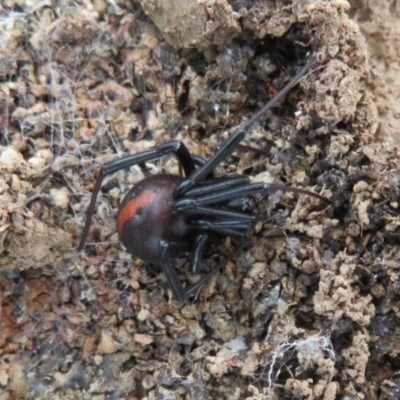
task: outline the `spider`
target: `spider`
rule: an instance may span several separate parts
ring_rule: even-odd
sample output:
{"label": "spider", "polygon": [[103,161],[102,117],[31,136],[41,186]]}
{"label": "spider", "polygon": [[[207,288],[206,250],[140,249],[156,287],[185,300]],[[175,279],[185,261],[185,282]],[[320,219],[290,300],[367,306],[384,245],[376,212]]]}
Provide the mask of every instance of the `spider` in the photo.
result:
{"label": "spider", "polygon": [[[296,192],[310,195],[326,201],[325,197],[306,190],[278,184],[260,183],[251,183],[248,176],[215,177],[214,170],[222,161],[229,157],[258,119],[281,100],[291,88],[296,85],[309,68],[309,61],[282,90],[240,127],[231,136],[210,159],[206,160],[199,156],[191,155],[182,141],[169,141],[145,151],[123,157],[106,163],[101,167],[88,209],[86,221],[78,249],[82,250],[89,231],[97,197],[104,177],[136,165],[171,154],[175,154],[184,171],[186,178],[174,175],[161,174],[148,177],[135,184],[126,195],[120,204],[117,216],[117,228],[120,239],[130,254],[154,265],[160,265],[175,298],[182,303],[193,294],[243,248],[249,243],[249,237],[257,219],[258,205],[257,194],[261,194],[271,189]],[[194,285],[187,287],[182,286],[175,269],[174,260],[185,253],[190,253],[189,266],[190,273],[195,274],[199,272],[199,266],[203,253],[208,253],[214,248],[224,242],[227,237],[242,239],[235,250]]]}

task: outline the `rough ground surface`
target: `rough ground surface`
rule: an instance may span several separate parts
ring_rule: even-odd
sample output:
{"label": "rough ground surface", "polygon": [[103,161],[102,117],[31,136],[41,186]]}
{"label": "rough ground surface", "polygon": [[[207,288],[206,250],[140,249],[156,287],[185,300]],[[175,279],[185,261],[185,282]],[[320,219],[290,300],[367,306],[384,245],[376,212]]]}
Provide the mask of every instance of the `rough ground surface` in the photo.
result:
{"label": "rough ground surface", "polygon": [[[399,351],[400,335],[399,152],[396,146],[399,139],[399,8],[396,2],[359,2],[333,1],[186,1],[176,11],[169,1],[136,2],[4,0],[0,6],[0,290],[0,399],[324,399],[398,399],[400,394]],[[124,154],[137,152],[174,138],[183,140],[191,151],[208,158],[230,133],[273,95],[304,64],[307,50],[316,55],[317,65],[272,113],[261,120],[247,136],[244,144],[263,149],[262,154],[238,151],[218,169],[217,174],[247,173],[257,180],[281,182],[317,191],[332,199],[330,206],[308,196],[272,193],[261,201],[266,220],[255,227],[255,246],[235,260],[192,300],[183,305],[172,300],[163,275],[123,252],[115,232],[115,215],[121,197],[138,179],[161,172],[179,173],[178,165],[172,157],[111,176],[103,186],[85,252],[74,254],[99,164]],[[230,240],[203,263],[210,267],[235,246]],[[194,281],[183,267],[179,273],[187,284]]]}

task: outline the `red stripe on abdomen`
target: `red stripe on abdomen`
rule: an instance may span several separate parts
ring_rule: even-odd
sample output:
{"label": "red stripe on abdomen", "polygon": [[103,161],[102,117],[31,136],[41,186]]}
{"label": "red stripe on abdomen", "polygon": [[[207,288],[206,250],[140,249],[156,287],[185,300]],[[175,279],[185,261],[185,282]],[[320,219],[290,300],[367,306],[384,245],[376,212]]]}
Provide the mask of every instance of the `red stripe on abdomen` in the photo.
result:
{"label": "red stripe on abdomen", "polygon": [[127,202],[127,203],[123,208],[118,216],[117,223],[117,229],[120,236],[124,226],[127,221],[132,218],[135,214],[140,208],[145,206],[151,204],[156,194],[152,191],[146,190],[141,194],[137,197]]}

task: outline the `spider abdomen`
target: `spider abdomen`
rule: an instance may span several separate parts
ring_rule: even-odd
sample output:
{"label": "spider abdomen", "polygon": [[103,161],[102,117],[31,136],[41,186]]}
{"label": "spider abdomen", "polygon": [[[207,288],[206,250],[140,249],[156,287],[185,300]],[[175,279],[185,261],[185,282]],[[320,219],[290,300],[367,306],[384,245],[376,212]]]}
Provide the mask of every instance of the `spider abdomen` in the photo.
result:
{"label": "spider abdomen", "polygon": [[157,264],[161,263],[161,242],[167,243],[171,254],[190,251],[193,240],[192,227],[187,224],[185,216],[172,211],[174,199],[173,194],[177,186],[183,181],[182,177],[162,174],[149,177],[144,179],[135,185],[126,195],[120,205],[117,217],[117,226],[120,239],[129,253],[145,261]]}

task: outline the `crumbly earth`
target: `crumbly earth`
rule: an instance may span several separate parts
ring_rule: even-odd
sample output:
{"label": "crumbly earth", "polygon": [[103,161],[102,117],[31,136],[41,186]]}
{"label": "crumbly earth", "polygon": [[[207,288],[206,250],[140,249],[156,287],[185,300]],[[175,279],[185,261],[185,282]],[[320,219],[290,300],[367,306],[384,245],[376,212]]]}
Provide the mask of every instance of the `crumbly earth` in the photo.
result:
{"label": "crumbly earth", "polygon": [[[400,10],[396,2],[348,1],[296,0],[288,1],[188,0],[177,3],[170,0],[140,1],[4,0],[0,7],[0,400],[19,399],[324,399],[398,399],[400,395],[399,354],[400,298],[399,137],[399,110]],[[254,247],[238,256],[193,299],[182,305],[173,299],[161,271],[127,255],[118,241],[114,217],[123,194],[142,177],[163,172],[179,174],[179,166],[174,158],[159,159],[115,174],[104,182],[85,249],[79,256],[75,251],[100,164],[120,156],[141,151],[172,139],[183,140],[191,152],[207,157],[297,72],[310,51],[317,60],[308,74],[281,104],[252,127],[243,144],[262,151],[238,150],[217,169],[217,174],[247,174],[257,181],[278,182],[313,190],[331,199],[331,205],[310,196],[276,192],[260,201],[265,219],[254,228]],[[230,239],[202,263],[209,268],[234,249],[236,243]],[[187,286],[199,278],[188,275],[184,261],[178,260],[180,277]]]}

